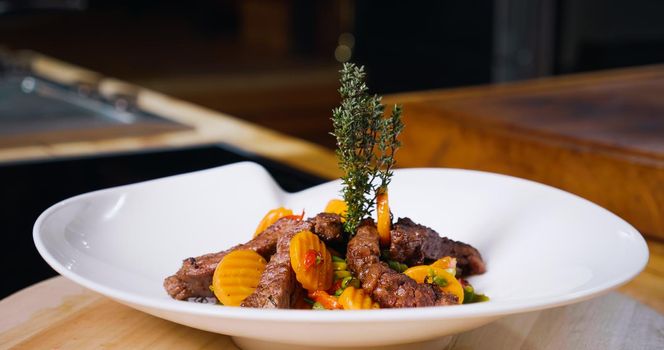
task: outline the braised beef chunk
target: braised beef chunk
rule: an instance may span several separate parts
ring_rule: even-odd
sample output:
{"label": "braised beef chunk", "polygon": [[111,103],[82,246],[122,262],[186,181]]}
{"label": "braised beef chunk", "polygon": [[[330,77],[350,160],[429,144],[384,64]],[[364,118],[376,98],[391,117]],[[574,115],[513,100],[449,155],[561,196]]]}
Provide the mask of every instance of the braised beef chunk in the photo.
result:
{"label": "braised beef chunk", "polygon": [[290,308],[295,297],[296,285],[296,280],[294,272],[291,266],[289,251],[291,238],[300,231],[290,231],[281,235],[278,241],[276,253],[270,259],[255,291],[242,302],[241,306],[245,307],[266,308],[276,308],[285,309]]}
{"label": "braised beef chunk", "polygon": [[209,288],[212,279],[212,275],[219,261],[229,252],[235,249],[235,247],[226,251],[208,254],[195,258],[188,258],[183,261],[182,266],[176,274],[165,279],[164,283],[164,287],[169,295],[174,298],[180,300],[184,300],[193,297],[210,297],[214,295]]}
{"label": "braised beef chunk", "polygon": [[326,213],[320,213],[309,220],[313,225],[313,230],[321,239],[327,243],[340,243],[343,239],[343,226],[341,218],[338,214]]}
{"label": "braised beef chunk", "polygon": [[[261,277],[258,287],[251,295],[244,300],[241,306],[245,307],[268,308],[291,308],[295,303],[299,293],[303,293],[302,287],[297,282],[290,263],[290,257],[289,252],[291,238],[300,231],[288,231],[281,236],[278,241],[276,253],[273,255]],[[313,226],[311,230],[323,240],[327,243],[332,243],[341,241],[342,237],[342,225],[340,216],[336,214],[321,213],[308,220]]]}
{"label": "braised beef chunk", "polygon": [[364,275],[370,266],[379,263],[380,250],[377,238],[374,234],[375,228],[369,223],[361,225],[357,230],[357,234],[348,242],[346,260],[349,268],[362,282]]}
{"label": "braised beef chunk", "polygon": [[290,232],[295,233],[305,230],[310,230],[314,227],[310,222],[297,220],[289,218],[284,218],[279,220],[253,239],[246,243],[235,246],[227,250],[221,252],[208,254],[193,258],[188,258],[184,260],[182,266],[176,274],[165,279],[164,283],[164,287],[170,296],[179,300],[183,300],[193,297],[203,297],[214,296],[209,287],[211,284],[214,271],[221,260],[226,254],[234,250],[241,249],[247,249],[254,250],[267,260],[273,255],[276,249],[278,238],[282,235]]}
{"label": "braised beef chunk", "polygon": [[307,296],[307,292],[299,282],[295,282],[295,288],[291,296],[291,304],[290,309],[306,309],[310,308],[308,303],[304,300]]}
{"label": "braised beef chunk", "polygon": [[[209,289],[216,266],[227,253],[239,249],[254,250],[269,261],[256,290],[241,305],[247,307],[272,308],[290,308],[297,298],[298,286],[294,273],[290,265],[289,249],[291,238],[300,231],[311,230],[327,243],[340,243],[343,239],[343,228],[340,215],[321,213],[305,221],[289,218],[282,218],[250,241],[227,250],[184,260],[182,266],[176,274],[165,279],[164,286],[169,295],[176,299],[182,300],[194,297],[210,297],[214,295]],[[349,268],[360,280],[363,287],[382,308],[429,306],[455,304],[458,300],[456,296],[442,292],[437,286],[417,283],[406,275],[396,272],[380,260],[379,238],[374,222],[369,220],[363,222],[347,246],[347,261]],[[413,223],[409,218],[402,218],[392,227],[390,253],[392,259],[411,265],[417,265],[449,255],[457,258],[458,267],[467,275],[485,272],[484,263],[478,251],[470,245],[441,237],[433,229]]]}
{"label": "braised beef chunk", "polygon": [[366,223],[359,227],[355,236],[349,241],[347,249],[347,261],[349,268],[360,280],[363,289],[383,308],[417,307],[455,304],[458,300],[456,296],[442,292],[439,287],[428,284],[419,284],[407,276],[393,270],[379,260],[380,250],[378,233],[374,225]]}
{"label": "braised beef chunk", "polygon": [[457,258],[457,264],[463,276],[483,273],[487,270],[480,254],[477,249],[467,244],[449,239],[445,237],[440,237],[438,233],[432,229],[428,227],[414,223],[410,218],[401,218],[392,226],[391,235],[390,256],[393,260],[404,263],[410,266],[419,265],[447,256],[451,256]]}

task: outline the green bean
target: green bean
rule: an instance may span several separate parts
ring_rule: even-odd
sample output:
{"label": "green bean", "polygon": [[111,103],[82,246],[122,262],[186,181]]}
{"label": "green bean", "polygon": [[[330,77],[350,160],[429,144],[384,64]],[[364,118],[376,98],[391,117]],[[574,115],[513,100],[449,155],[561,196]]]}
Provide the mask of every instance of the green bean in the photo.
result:
{"label": "green bean", "polygon": [[351,275],[350,271],[334,271],[335,277],[335,279],[342,279],[346,277],[351,276]]}
{"label": "green bean", "polygon": [[408,269],[408,266],[404,264],[392,260],[388,260],[388,266],[392,269],[398,272],[402,272],[401,273]]}
{"label": "green bean", "polygon": [[334,270],[335,271],[341,271],[348,270],[348,265],[344,262],[336,262],[336,261],[332,263],[332,267]]}
{"label": "green bean", "polygon": [[439,276],[434,276],[433,278],[433,282],[437,284],[438,286],[443,287],[447,286],[448,285],[448,281],[444,278]]}
{"label": "green bean", "polygon": [[333,267],[334,271],[340,271],[347,270],[347,266],[346,262],[333,262]]}
{"label": "green bean", "polygon": [[480,302],[484,302],[490,300],[486,295],[482,294],[477,294],[474,290],[474,289],[471,285],[467,285],[463,288],[464,292],[464,297],[463,304],[467,304]]}
{"label": "green bean", "polygon": [[341,283],[341,288],[345,288],[347,287],[349,283],[353,278],[352,276],[346,276],[348,277],[344,277]]}

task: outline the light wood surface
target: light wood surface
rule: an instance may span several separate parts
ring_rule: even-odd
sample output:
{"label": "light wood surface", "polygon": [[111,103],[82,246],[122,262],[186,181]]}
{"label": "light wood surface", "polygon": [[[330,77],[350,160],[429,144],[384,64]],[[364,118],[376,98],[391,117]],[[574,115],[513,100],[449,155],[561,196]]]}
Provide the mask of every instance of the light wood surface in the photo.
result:
{"label": "light wood surface", "polygon": [[664,65],[654,66],[557,77],[509,84],[401,94],[386,96],[385,103],[402,103],[404,107],[404,122],[406,126],[398,159],[401,166],[445,166],[490,171],[526,178],[551,185],[582,196],[614,212],[635,226],[643,233],[661,240],[664,235],[664,101],[661,97],[664,90]]}
{"label": "light wood surface", "polygon": [[[0,301],[0,348],[7,349],[148,349],[238,349],[228,336],[201,331],[157,318],[122,305],[83,288],[61,277],[56,277],[31,287]],[[507,317],[476,330],[440,339],[440,349],[602,349],[659,349],[664,342],[664,316],[640,304],[632,299],[616,293],[611,293],[596,299],[571,306]]]}
{"label": "light wood surface", "polygon": [[394,94],[384,97],[385,104],[403,103],[405,129],[402,137],[403,145],[396,157],[401,167],[453,167],[489,171],[521,177],[548,184],[582,196],[612,211],[634,225],[649,238],[650,259],[645,271],[619,290],[664,313],[664,176],[664,100],[660,97],[664,88],[664,64],[547,78],[506,84]]}
{"label": "light wood surface", "polygon": [[619,289],[619,291],[628,295],[664,314],[664,243],[652,240],[648,240],[648,246],[650,254],[649,260],[645,269],[634,279]]}

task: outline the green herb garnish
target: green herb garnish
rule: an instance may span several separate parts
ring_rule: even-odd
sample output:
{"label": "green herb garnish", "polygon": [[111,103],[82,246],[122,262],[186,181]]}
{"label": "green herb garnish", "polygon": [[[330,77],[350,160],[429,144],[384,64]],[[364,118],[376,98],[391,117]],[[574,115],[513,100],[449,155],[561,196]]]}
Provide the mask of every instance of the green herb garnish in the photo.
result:
{"label": "green herb garnish", "polygon": [[337,138],[337,155],[340,167],[344,174],[341,179],[343,183],[343,198],[348,207],[344,225],[345,231],[352,236],[362,219],[371,216],[378,191],[389,184],[395,162],[394,156],[401,143],[397,139],[403,128],[401,120],[401,106],[395,105],[389,117],[383,117],[384,107],[381,103],[381,97],[377,95],[370,95],[365,82],[366,74],[363,67],[358,67],[351,63],[345,63],[341,71],[341,86],[339,90],[342,100],[340,106],[334,109],[332,118],[334,129],[333,135]]}
{"label": "green herb garnish", "polygon": [[467,286],[463,287],[464,293],[464,297],[463,304],[467,304],[481,302],[490,301],[489,297],[483,294],[479,294],[475,292],[474,288],[470,285],[465,285]]}

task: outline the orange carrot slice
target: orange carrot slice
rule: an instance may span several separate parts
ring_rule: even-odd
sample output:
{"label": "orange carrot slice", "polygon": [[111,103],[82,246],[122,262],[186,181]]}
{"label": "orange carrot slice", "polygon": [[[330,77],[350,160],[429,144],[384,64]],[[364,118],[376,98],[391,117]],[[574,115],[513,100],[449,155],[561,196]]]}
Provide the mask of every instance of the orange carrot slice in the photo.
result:
{"label": "orange carrot slice", "polygon": [[347,210],[348,210],[346,202],[342,200],[338,199],[333,199],[329,201],[324,210],[325,213],[331,213],[340,215],[341,217],[342,222],[345,222],[345,218],[344,218],[347,214]]}
{"label": "orange carrot slice", "polygon": [[377,196],[377,205],[376,209],[377,215],[377,228],[380,238],[380,242],[382,246],[389,246],[391,240],[390,236],[391,224],[390,212],[389,208],[388,199],[387,189],[382,189]]}
{"label": "orange carrot slice", "polygon": [[462,285],[455,277],[444,269],[428,265],[418,265],[410,268],[403,272],[405,274],[419,283],[434,283],[440,286],[442,291],[453,294],[457,296],[459,305],[463,302],[464,294]]}
{"label": "orange carrot slice", "polygon": [[217,266],[214,273],[212,283],[212,288],[215,295],[223,305],[232,306],[239,306],[244,299],[254,292],[258,284],[266,265],[265,259],[253,250],[236,250],[227,254],[220,262]]}
{"label": "orange carrot slice", "polygon": [[339,297],[338,302],[342,305],[343,309],[348,310],[375,309],[380,308],[378,304],[373,301],[370,296],[365,293],[363,289],[359,288],[355,288],[351,286],[348,286]]}
{"label": "orange carrot slice", "polygon": [[309,231],[305,230],[298,233],[291,239],[289,251],[292,268],[295,272],[296,278],[304,288],[310,291],[323,290],[329,289],[333,281],[333,267],[331,255],[324,244],[316,235]]}
{"label": "orange carrot slice", "polygon": [[258,236],[261,233],[268,227],[275,223],[278,220],[283,217],[292,216],[293,214],[292,210],[283,207],[279,207],[271,210],[266,214],[260,222],[253,236],[254,237]]}

